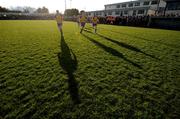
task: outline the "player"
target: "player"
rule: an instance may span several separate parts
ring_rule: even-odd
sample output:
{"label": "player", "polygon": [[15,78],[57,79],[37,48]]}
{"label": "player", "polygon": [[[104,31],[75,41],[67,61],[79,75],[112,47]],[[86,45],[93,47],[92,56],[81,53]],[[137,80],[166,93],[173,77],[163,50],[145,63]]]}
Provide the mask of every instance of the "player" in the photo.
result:
{"label": "player", "polygon": [[61,15],[57,9],[56,12],[55,18],[57,22],[58,27],[61,33],[62,33],[62,28],[63,22],[63,18],[62,13]]}
{"label": "player", "polygon": [[83,30],[85,26],[87,19],[85,15],[85,12],[83,11],[80,13],[82,14],[79,19],[79,20],[81,27],[80,33],[82,33]]}
{"label": "player", "polygon": [[94,29],[95,34],[97,31],[97,25],[99,21],[97,16],[95,16],[91,18],[93,19],[90,21],[92,21],[92,25]]}

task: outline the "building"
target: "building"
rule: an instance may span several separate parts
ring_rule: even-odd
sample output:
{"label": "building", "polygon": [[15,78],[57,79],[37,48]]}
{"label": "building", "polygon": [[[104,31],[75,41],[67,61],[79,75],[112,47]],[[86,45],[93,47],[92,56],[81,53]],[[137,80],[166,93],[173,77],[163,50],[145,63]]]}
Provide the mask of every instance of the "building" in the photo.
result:
{"label": "building", "polygon": [[99,10],[95,11],[92,11],[86,12],[86,15],[91,17],[95,15],[100,17],[104,17],[105,15],[105,10]]}
{"label": "building", "polygon": [[155,15],[159,8],[165,8],[166,3],[164,1],[160,0],[139,0],[137,1],[133,1],[120,3],[112,4],[105,5],[105,10],[107,14],[107,15],[118,16],[136,16],[151,15]]}
{"label": "building", "polygon": [[120,3],[110,4],[105,5],[105,9],[100,11],[95,11],[87,12],[87,15],[91,17],[94,15],[101,16],[139,16],[150,15],[163,14],[164,10],[166,6],[166,2],[163,0],[138,0],[134,1],[124,2]]}
{"label": "building", "polygon": [[166,5],[164,13],[166,15],[175,15],[180,16],[180,0],[163,0],[166,1],[167,4]]}

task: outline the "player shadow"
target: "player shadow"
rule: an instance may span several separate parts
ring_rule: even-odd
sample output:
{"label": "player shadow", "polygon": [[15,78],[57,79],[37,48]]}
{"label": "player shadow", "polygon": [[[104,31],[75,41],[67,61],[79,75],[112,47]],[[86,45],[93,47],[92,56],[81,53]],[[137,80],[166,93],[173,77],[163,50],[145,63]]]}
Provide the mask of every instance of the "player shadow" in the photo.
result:
{"label": "player shadow", "polygon": [[78,63],[76,56],[73,52],[68,46],[64,39],[63,32],[62,30],[61,33],[61,40],[60,44],[61,50],[60,48],[61,52],[62,53],[58,53],[58,57],[59,63],[60,65],[67,74],[68,78],[68,89],[73,102],[76,104],[79,104],[80,102],[78,87],[78,83],[75,78],[74,74],[77,69]]}
{"label": "player shadow", "polygon": [[[178,46],[177,45],[169,44],[158,41],[151,40],[146,38],[140,37],[138,35],[134,35],[126,33],[116,31],[110,30],[109,31],[113,33],[121,34],[135,38],[140,39],[146,41],[152,42],[165,45],[173,48],[177,48]],[[102,28],[105,30],[108,30],[106,29]]]}
{"label": "player shadow", "polygon": [[[159,59],[152,55],[148,54],[144,52],[138,48],[128,44],[114,40],[105,36],[102,35],[98,33],[95,35],[97,35],[102,38],[114,43],[120,46],[133,51],[141,53],[152,58],[159,60]],[[85,29],[84,31],[89,33],[93,33],[94,32]]]}
{"label": "player shadow", "polygon": [[107,37],[100,34],[97,34],[98,36],[109,41],[114,43],[120,46],[133,51],[141,53],[152,58],[157,59],[159,59],[155,57],[155,56],[148,54],[136,47],[122,42],[118,41],[112,39]]}
{"label": "player shadow", "polygon": [[90,27],[84,27],[86,28],[83,30],[88,30],[86,31],[91,30],[94,28]]}
{"label": "player shadow", "polygon": [[114,56],[121,58],[126,61],[133,65],[134,66],[140,69],[142,69],[142,67],[138,64],[128,59],[121,53],[116,50],[101,43],[88,36],[84,34],[82,34],[83,36],[92,42],[96,45],[103,49],[105,51],[113,55]]}

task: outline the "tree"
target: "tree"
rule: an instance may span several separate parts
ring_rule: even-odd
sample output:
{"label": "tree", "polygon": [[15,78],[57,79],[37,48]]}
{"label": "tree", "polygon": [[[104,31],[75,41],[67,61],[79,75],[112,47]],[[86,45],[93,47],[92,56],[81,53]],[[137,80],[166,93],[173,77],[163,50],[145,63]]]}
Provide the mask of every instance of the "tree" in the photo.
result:
{"label": "tree", "polygon": [[8,12],[9,10],[7,8],[3,7],[0,6],[0,12]]}
{"label": "tree", "polygon": [[42,13],[49,13],[49,12],[48,8],[44,7],[42,9]]}
{"label": "tree", "polygon": [[19,13],[23,12],[24,13],[34,13],[34,12],[36,9],[32,7],[28,6],[22,6],[24,7],[18,6],[14,6],[16,7],[10,7],[10,12],[14,12]]}
{"label": "tree", "polygon": [[64,13],[66,17],[67,16],[77,16],[79,14],[79,10],[74,8],[75,9],[66,9]]}
{"label": "tree", "polygon": [[33,13],[37,10],[36,9],[28,6],[24,7],[23,8],[23,12],[26,13]]}
{"label": "tree", "polygon": [[36,11],[36,13],[49,13],[49,12],[48,8],[44,7],[40,8],[39,7]]}
{"label": "tree", "polygon": [[41,8],[38,8],[36,11],[36,13],[41,13],[42,9],[41,11]]}
{"label": "tree", "polygon": [[21,13],[21,11],[19,10],[12,9],[8,9],[4,7],[1,7],[0,5],[0,12],[6,12],[11,13],[9,12],[14,13]]}
{"label": "tree", "polygon": [[86,11],[83,10],[82,11],[81,9],[80,14],[83,14],[81,13]]}

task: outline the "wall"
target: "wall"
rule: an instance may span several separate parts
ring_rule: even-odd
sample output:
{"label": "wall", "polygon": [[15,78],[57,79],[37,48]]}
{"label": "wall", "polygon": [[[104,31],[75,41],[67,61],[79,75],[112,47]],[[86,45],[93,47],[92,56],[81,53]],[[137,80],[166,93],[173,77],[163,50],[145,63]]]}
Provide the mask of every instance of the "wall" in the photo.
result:
{"label": "wall", "polygon": [[180,30],[180,17],[178,18],[170,18],[156,17],[152,17],[151,20],[150,27],[163,28],[167,29],[171,29]]}
{"label": "wall", "polygon": [[167,10],[165,13],[165,15],[175,14],[179,14],[180,17],[180,10]]}

